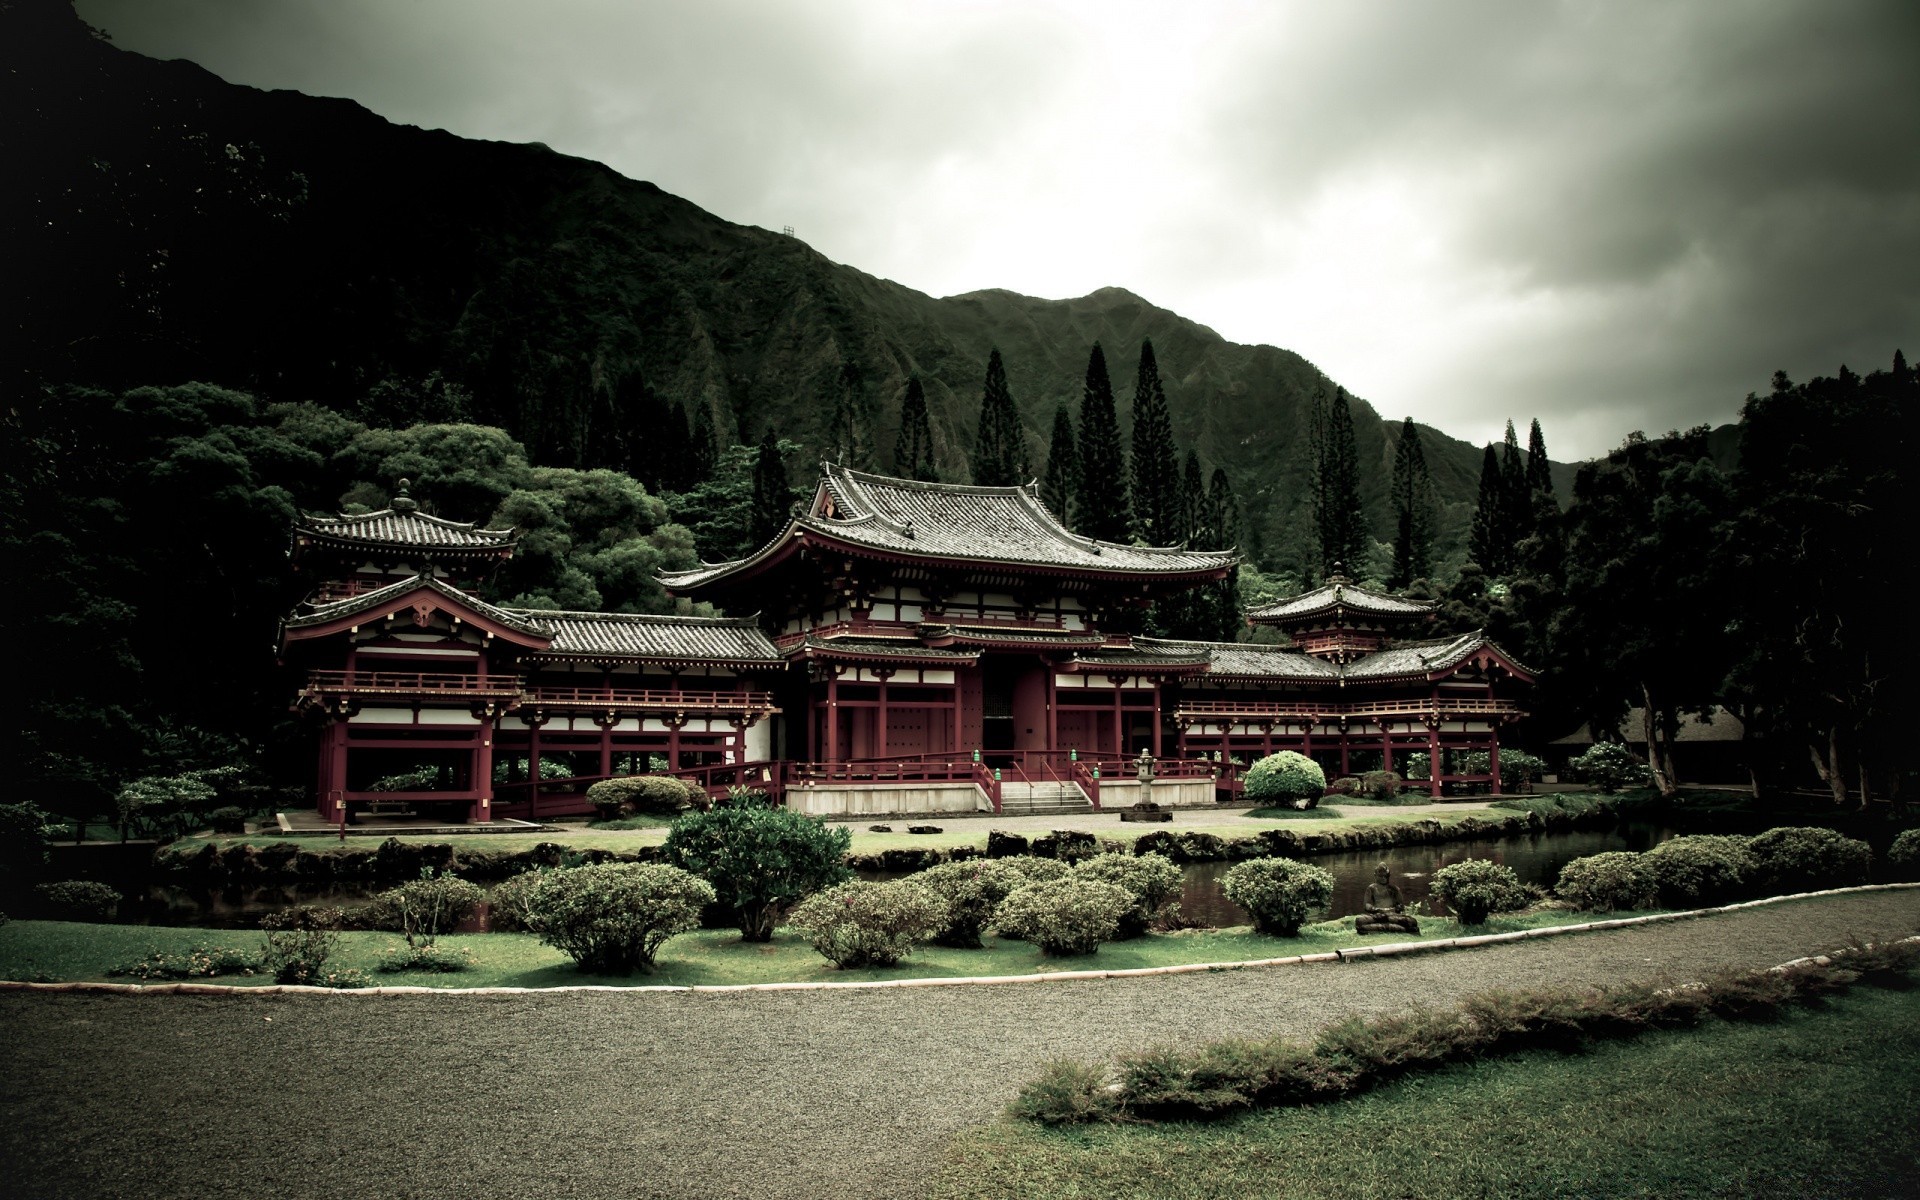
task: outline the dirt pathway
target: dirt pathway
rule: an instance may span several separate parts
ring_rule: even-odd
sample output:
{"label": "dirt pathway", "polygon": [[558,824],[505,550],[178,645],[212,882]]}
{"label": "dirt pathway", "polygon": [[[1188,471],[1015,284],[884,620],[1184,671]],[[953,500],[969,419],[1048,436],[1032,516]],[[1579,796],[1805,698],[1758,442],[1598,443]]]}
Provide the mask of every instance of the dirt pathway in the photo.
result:
{"label": "dirt pathway", "polygon": [[918,1195],[953,1130],[993,1118],[1041,1059],[1058,1054],[1100,1056],[1158,1041],[1277,1030],[1306,1034],[1338,1015],[1451,999],[1497,986],[1696,976],[1719,965],[1764,966],[1861,938],[1901,937],[1920,929],[1920,891],[1895,891],[1796,902],[1717,917],[1424,956],[1251,971],[1038,985],[748,994],[533,994],[511,997],[130,997],[15,993],[0,995],[0,1172],[9,1197],[595,1197],[822,1197]]}

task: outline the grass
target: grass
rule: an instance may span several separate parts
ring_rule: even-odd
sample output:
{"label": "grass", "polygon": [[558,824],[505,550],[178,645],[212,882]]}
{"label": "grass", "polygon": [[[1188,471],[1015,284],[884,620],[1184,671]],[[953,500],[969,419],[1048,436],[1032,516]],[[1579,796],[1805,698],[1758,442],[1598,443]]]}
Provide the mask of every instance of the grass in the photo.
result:
{"label": "grass", "polygon": [[[442,936],[442,945],[472,951],[477,967],[457,974],[405,973],[378,976],[379,983],[442,987],[514,986],[545,987],[579,984],[737,984],[795,981],[836,982],[1120,969],[1253,960],[1329,951],[1337,948],[1459,936],[1463,930],[1450,919],[1420,918],[1420,937],[1356,935],[1351,917],[1305,927],[1298,939],[1270,937],[1244,928],[1186,931],[1109,943],[1091,956],[1049,958],[1027,943],[988,937],[981,951],[922,946],[896,968],[834,969],[800,935],[781,929],[769,944],[743,944],[736,930],[704,930],[675,937],[664,946],[654,974],[607,978],[582,975],[565,956],[528,934],[492,933]],[[261,937],[253,931],[17,920],[0,927],[0,979],[39,981],[107,980],[109,969],[155,951],[182,953],[197,946],[257,948]],[[397,934],[352,931],[341,934],[339,954],[329,965],[373,971],[381,955],[401,941]],[[1491,919],[1485,933],[1588,921],[1592,915],[1547,909]],[[243,985],[269,983],[270,979],[238,977],[207,981]]]}
{"label": "grass", "polygon": [[[1329,808],[1313,808],[1302,810],[1285,807],[1258,807],[1247,811],[1246,815],[1250,818],[1266,820],[1348,820],[1343,815]],[[1343,799],[1340,803],[1351,803]]]}
{"label": "grass", "polygon": [[1688,1197],[1913,1195],[1920,1172],[1920,1139],[1911,1115],[1920,1101],[1920,992],[1860,989],[1822,1005],[1758,1024],[1713,1021],[1695,1030],[1661,1032],[1576,1055],[1536,1052],[1413,1076],[1355,1099],[1325,1106],[1267,1111],[1220,1122],[1051,1129],[1007,1120],[957,1136],[930,1195],[938,1199],[1271,1197],[1635,1196]]}

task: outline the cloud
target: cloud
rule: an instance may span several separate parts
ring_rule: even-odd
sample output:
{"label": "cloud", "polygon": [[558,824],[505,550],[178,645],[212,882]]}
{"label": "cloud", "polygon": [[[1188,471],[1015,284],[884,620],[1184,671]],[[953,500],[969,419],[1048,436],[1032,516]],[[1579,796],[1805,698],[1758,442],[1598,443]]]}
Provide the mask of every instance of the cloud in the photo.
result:
{"label": "cloud", "polygon": [[796,231],[832,258],[940,295],[994,286],[1055,297],[1121,284],[1235,339],[1295,348],[1389,414],[1409,413],[1465,437],[1495,437],[1507,417],[1542,416],[1558,454],[1598,454],[1627,433],[1724,419],[1779,366],[1796,376],[1881,365],[1897,343],[1920,353],[1920,154],[1920,8],[1897,0],[1760,0],[1735,6],[1626,3],[1096,3],[1091,0],[775,5],[728,0],[666,6],[590,0],[532,6],[506,0],[82,0],[80,10],[132,50],[194,59],[234,81],[354,98],[390,118],[478,137],[540,141],[654,182],[729,219]]}

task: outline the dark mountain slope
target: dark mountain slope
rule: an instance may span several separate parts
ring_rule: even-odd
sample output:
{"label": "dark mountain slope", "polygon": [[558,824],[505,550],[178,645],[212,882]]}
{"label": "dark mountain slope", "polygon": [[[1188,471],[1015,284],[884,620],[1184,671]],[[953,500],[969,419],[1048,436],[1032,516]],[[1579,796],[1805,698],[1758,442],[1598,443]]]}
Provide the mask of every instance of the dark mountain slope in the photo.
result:
{"label": "dark mountain slope", "polygon": [[[20,172],[3,197],[8,281],[0,298],[16,387],[66,381],[118,386],[198,379],[353,409],[378,385],[406,397],[437,373],[468,390],[461,416],[512,430],[542,462],[615,464],[624,431],[614,394],[637,377],[671,400],[705,407],[723,437],[751,440],[770,426],[816,450],[843,362],[855,365],[878,467],[887,467],[906,377],[925,378],[940,464],[948,478],[964,479],[987,353],[1001,348],[1037,470],[1056,401],[1076,403],[1090,343],[1106,344],[1124,421],[1140,339],[1154,339],[1180,444],[1228,470],[1248,516],[1247,547],[1271,565],[1285,565],[1304,544],[1305,402],[1329,381],[1299,355],[1269,346],[1241,346],[1117,287],[1058,302],[993,290],[939,299],[832,262],[794,239],[724,221],[654,186],[539,146],[477,141],[390,123],[349,102],[234,86],[189,63],[146,60],[94,38],[61,4],[18,3],[0,13],[6,73],[0,151]],[[1443,546],[1457,543],[1478,477],[1478,450],[1428,429],[1427,456],[1444,502]],[[1376,536],[1384,535],[1392,427],[1363,404],[1356,411],[1364,497]],[[394,423],[426,415],[391,410]]]}

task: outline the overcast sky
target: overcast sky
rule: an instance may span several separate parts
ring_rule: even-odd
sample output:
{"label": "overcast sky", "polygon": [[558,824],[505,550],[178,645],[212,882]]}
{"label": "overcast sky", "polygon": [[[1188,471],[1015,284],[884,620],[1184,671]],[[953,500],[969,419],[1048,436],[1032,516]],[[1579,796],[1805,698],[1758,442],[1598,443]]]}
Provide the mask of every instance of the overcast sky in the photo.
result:
{"label": "overcast sky", "polygon": [[1407,414],[1476,441],[1496,437],[1506,418],[1541,417],[1555,458],[1600,454],[1629,432],[1724,421],[1780,367],[1797,378],[1920,355],[1920,11],[1912,0],[1701,3],[1088,2],[641,2],[612,0],[80,0],[78,10],[128,50],[194,60],[233,82],[351,98],[390,119],[475,137],[544,143],[652,182],[732,221],[794,231],[830,258],[940,296],[993,286],[1056,299],[1121,285],[1235,339],[1294,349],[1391,417]]}

